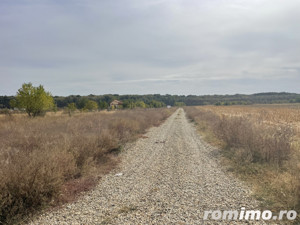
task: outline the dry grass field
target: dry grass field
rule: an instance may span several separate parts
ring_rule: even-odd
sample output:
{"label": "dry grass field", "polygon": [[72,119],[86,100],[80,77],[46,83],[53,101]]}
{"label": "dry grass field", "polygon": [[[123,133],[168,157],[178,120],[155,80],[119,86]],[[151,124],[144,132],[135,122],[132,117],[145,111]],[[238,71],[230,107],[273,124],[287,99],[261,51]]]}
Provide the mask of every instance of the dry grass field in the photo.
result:
{"label": "dry grass field", "polygon": [[57,205],[72,200],[76,194],[92,187],[103,174],[114,168],[118,160],[117,154],[125,143],[132,141],[141,136],[149,127],[158,125],[170,115],[173,109],[149,109],[145,110],[127,110],[110,113],[97,112],[85,113],[76,113],[71,117],[66,114],[59,113],[55,114],[48,114],[44,117],[30,118],[23,115],[1,115],[0,120],[0,204],[0,223],[11,223],[23,216],[31,214],[35,210],[51,205]]}
{"label": "dry grass field", "polygon": [[224,161],[228,168],[239,176],[253,186],[256,197],[265,203],[262,207],[276,210],[285,209],[295,209],[299,210],[300,206],[300,104],[286,104],[284,105],[263,105],[241,106],[210,106],[186,107],[188,117],[197,123],[200,131],[204,137],[206,141],[223,149]]}
{"label": "dry grass field", "polygon": [[276,104],[272,105],[264,105],[242,106],[210,106],[200,107],[203,109],[212,111],[218,115],[233,116],[246,116],[253,119],[267,124],[274,125],[282,124],[286,125],[291,126],[295,129],[298,134],[300,134],[300,104]]}

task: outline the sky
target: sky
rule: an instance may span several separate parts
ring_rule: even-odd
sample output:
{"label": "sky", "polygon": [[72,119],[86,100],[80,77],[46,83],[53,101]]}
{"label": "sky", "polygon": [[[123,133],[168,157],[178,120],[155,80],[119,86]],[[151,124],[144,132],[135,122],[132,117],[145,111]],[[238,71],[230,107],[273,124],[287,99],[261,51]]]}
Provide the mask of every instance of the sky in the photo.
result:
{"label": "sky", "polygon": [[0,95],[15,95],[22,84],[30,82],[34,85],[42,85],[54,95],[65,96],[73,94],[77,95],[102,94],[176,94],[180,95],[229,94],[248,94],[262,92],[289,92],[300,93],[300,0],[294,0],[12,0],[0,0]]}

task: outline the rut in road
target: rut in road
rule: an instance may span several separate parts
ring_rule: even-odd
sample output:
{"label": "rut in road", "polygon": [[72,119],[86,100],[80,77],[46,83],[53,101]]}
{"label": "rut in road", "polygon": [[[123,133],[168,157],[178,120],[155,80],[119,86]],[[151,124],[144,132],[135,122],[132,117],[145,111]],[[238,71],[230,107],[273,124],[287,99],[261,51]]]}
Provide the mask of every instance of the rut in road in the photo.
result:
{"label": "rut in road", "polygon": [[[213,148],[203,142],[199,136],[194,125],[187,120],[183,109],[179,109],[159,127],[151,128],[147,134],[147,138],[140,139],[128,147],[121,154],[122,161],[118,169],[105,176],[97,187],[73,203],[69,204],[58,210],[46,213],[35,219],[31,224],[221,224],[221,221],[203,221],[204,210],[240,210],[242,206],[251,209],[256,209],[258,203],[251,197],[249,189],[231,175],[224,171],[218,163],[218,157]],[[230,224],[239,224],[237,221]],[[256,220],[255,224],[260,224]]]}

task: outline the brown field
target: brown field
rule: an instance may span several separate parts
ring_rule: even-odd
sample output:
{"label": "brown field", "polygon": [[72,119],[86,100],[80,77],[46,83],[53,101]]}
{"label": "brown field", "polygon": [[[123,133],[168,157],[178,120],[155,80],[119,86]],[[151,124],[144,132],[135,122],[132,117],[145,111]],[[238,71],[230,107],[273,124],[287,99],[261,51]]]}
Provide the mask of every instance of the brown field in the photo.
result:
{"label": "brown field", "polygon": [[68,201],[72,201],[77,194],[94,186],[102,175],[113,169],[118,161],[118,154],[124,144],[134,140],[144,134],[149,127],[160,125],[175,109],[147,109],[145,110],[129,110],[109,112],[76,113],[71,117],[64,113],[49,113],[44,117],[30,118],[22,114],[0,116],[0,169],[0,223],[10,223],[32,213],[34,209],[40,209],[50,205],[54,206]]}
{"label": "brown field", "polygon": [[277,104],[265,105],[241,106],[210,106],[198,107],[205,110],[209,110],[219,115],[232,116],[246,116],[255,120],[258,121],[273,125],[279,124],[283,124],[291,126],[296,129],[297,133],[300,133],[300,104],[284,104],[280,105]]}
{"label": "brown field", "polygon": [[240,106],[208,106],[186,107],[188,117],[197,123],[200,131],[206,141],[221,148],[224,158],[224,164],[239,177],[249,183],[253,187],[255,196],[263,202],[262,207],[275,210],[292,209],[300,210],[300,104],[285,104],[281,105],[262,105]]}

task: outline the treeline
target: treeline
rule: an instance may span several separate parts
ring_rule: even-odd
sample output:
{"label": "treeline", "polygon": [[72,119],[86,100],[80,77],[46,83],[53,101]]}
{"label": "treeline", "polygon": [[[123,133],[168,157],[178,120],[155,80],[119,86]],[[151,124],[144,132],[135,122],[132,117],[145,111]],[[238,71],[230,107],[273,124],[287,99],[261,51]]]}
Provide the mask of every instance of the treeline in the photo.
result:
{"label": "treeline", "polygon": [[[249,95],[240,94],[230,95],[205,95],[201,96],[191,95],[186,96],[184,95],[162,95],[158,94],[144,95],[119,95],[115,94],[99,95],[87,95],[89,96],[71,95],[66,97],[58,96],[54,96],[54,103],[59,108],[67,107],[71,103],[75,103],[77,109],[84,109],[88,101],[95,101],[98,105],[100,109],[106,109],[113,100],[119,100],[123,102],[123,108],[147,107],[154,108],[162,107],[167,105],[174,106],[181,106],[185,105],[189,106],[198,105],[239,105],[262,104],[287,103],[300,103],[300,94],[282,92],[280,93],[271,92],[267,93],[261,93]],[[0,96],[0,108],[12,108],[10,105],[10,101],[16,97],[13,96]]]}
{"label": "treeline", "polygon": [[67,106],[71,103],[75,103],[76,107],[79,109],[84,109],[86,105],[89,101],[92,101],[97,103],[99,107],[99,109],[107,109],[112,101],[117,100],[122,101],[122,107],[125,108],[134,108],[138,107],[143,108],[158,108],[163,107],[170,104],[165,102],[161,101],[159,97],[147,97],[143,95],[90,95],[86,96],[74,95],[70,95],[72,96],[65,97],[55,96],[53,97],[56,104],[58,108],[63,108]]}
{"label": "treeline", "polygon": [[78,109],[83,109],[86,104],[90,100],[94,101],[98,103],[100,109],[104,109],[108,108],[111,102],[115,100],[122,101],[122,108],[134,108],[138,107],[145,108],[157,108],[164,107],[168,105],[174,106],[176,102],[178,104],[172,97],[174,96],[169,95],[169,97],[157,94],[153,95],[125,95],[109,94],[107,95],[89,95],[87,96],[73,95],[66,97],[54,96],[54,100],[57,105],[57,107],[61,108],[66,107],[70,103],[75,103]]}

